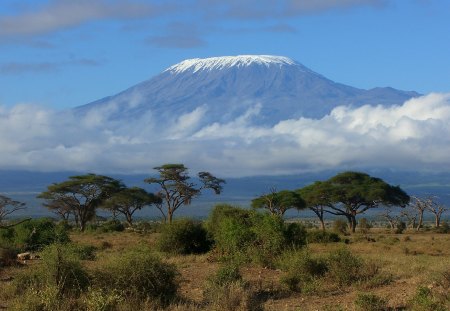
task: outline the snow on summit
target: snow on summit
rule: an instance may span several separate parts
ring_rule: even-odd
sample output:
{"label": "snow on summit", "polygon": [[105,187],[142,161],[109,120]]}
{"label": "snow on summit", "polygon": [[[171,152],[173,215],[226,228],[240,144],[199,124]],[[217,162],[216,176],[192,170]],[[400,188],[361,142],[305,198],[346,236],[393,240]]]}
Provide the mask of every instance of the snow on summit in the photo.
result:
{"label": "snow on summit", "polygon": [[214,70],[235,67],[245,67],[254,64],[263,65],[268,67],[271,65],[300,65],[288,57],[267,55],[240,55],[238,56],[228,56],[220,57],[202,58],[197,58],[185,60],[168,68],[166,71],[174,73],[179,73],[188,71],[192,72],[196,72],[200,70]]}

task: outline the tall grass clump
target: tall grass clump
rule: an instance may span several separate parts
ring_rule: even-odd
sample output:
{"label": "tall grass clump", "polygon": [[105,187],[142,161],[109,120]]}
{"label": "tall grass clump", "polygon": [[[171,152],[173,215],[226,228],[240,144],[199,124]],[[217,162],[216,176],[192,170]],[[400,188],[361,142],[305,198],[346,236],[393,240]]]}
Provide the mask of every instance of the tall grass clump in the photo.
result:
{"label": "tall grass clump", "polygon": [[383,311],[388,309],[386,300],[374,294],[370,293],[359,293],[356,298],[355,303],[356,310],[361,311]]}
{"label": "tall grass clump", "polygon": [[147,299],[158,301],[164,303],[169,302],[175,298],[177,293],[178,285],[176,280],[178,273],[174,265],[162,261],[160,258],[153,254],[147,249],[131,249],[117,256],[111,257],[108,262],[95,273],[94,279],[95,287],[109,293],[119,292],[128,301],[143,301]]}
{"label": "tall grass clump", "polygon": [[292,250],[284,253],[280,258],[278,262],[278,266],[284,273],[281,279],[281,283],[285,285],[289,290],[299,292],[310,292],[317,288],[319,278],[324,276],[328,269],[325,260],[320,257],[315,257],[307,250]]}
{"label": "tall grass clump", "polygon": [[205,253],[210,250],[212,242],[208,237],[208,233],[201,223],[190,219],[179,219],[181,220],[176,220],[169,224],[164,225],[158,240],[157,246],[160,251],[175,254],[196,254]]}
{"label": "tall grass clump", "polygon": [[13,302],[12,310],[68,310],[67,301],[74,300],[89,287],[89,279],[88,275],[81,265],[79,258],[70,245],[65,244],[55,243],[44,248],[41,254],[42,261],[40,265],[32,268],[28,268],[17,275],[12,284],[13,290],[17,298]]}

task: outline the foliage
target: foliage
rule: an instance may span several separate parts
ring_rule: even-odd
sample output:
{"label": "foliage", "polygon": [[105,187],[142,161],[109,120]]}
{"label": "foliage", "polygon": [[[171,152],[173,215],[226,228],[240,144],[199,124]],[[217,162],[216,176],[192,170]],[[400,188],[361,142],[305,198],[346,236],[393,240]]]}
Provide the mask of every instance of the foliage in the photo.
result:
{"label": "foliage", "polygon": [[17,211],[25,208],[25,204],[21,202],[13,200],[11,198],[1,195],[0,196],[0,229],[2,229],[14,226],[16,224],[6,224],[5,221],[7,217]]}
{"label": "foliage", "polygon": [[164,211],[162,204],[157,205],[163,216],[165,221],[172,222],[174,212],[182,205],[189,205],[194,198],[200,195],[201,191],[205,189],[212,189],[216,194],[220,194],[222,190],[222,185],[226,182],[222,179],[217,178],[208,172],[201,172],[197,174],[202,186],[198,186],[191,182],[188,173],[188,169],[182,164],[166,164],[159,167],[153,168],[158,171],[159,177],[155,178],[148,178],[144,180],[146,183],[159,185],[160,189],[158,195],[165,206],[166,211]]}
{"label": "foliage", "polygon": [[108,232],[121,232],[125,230],[125,226],[122,223],[122,222],[116,219],[112,219],[99,224],[90,224],[86,226],[86,230],[88,231],[95,232],[107,233]]}
{"label": "foliage", "polygon": [[155,299],[163,302],[167,302],[175,298],[178,287],[176,280],[178,273],[175,267],[171,264],[164,262],[153,254],[147,249],[133,249],[111,258],[101,269],[96,272],[95,282],[97,287],[108,292],[118,292],[128,299],[138,299],[142,300],[149,299]]}
{"label": "foliage", "polygon": [[303,192],[307,202],[307,206],[322,206],[326,207],[324,211],[333,215],[346,217],[352,232],[355,232],[356,226],[356,215],[361,214],[369,209],[376,208],[381,205],[388,206],[404,206],[409,202],[410,198],[399,186],[393,186],[388,184],[379,178],[372,177],[365,173],[348,171],[338,174],[324,182],[317,182],[313,185],[307,186],[308,191],[299,189],[299,193]]}
{"label": "foliage", "polygon": [[418,311],[443,311],[447,310],[444,304],[436,299],[433,295],[432,291],[428,288],[420,285],[417,289],[416,293],[412,299],[411,298],[410,304],[413,310]]}
{"label": "foliage", "polygon": [[17,255],[17,251],[14,249],[10,247],[0,247],[0,270],[2,267],[11,266],[17,263],[16,261]]}
{"label": "foliage", "polygon": [[396,228],[395,233],[398,234],[402,234],[406,228],[406,226],[405,222],[401,221],[399,221],[396,226]]}
{"label": "foliage", "polygon": [[115,291],[107,291],[100,289],[90,288],[87,293],[83,300],[86,307],[86,311],[112,311],[117,310],[118,304],[124,300],[122,296],[119,292]]}
{"label": "foliage", "polygon": [[89,279],[87,274],[81,266],[79,256],[70,245],[57,243],[47,246],[41,253],[42,260],[40,265],[36,267],[31,271],[25,271],[17,276],[14,281],[14,285],[18,294],[22,295],[26,295],[33,292],[42,299],[46,297],[48,298],[47,294],[51,294],[57,298],[66,297],[77,295],[86,289],[89,283]]}
{"label": "foliage", "polygon": [[306,238],[308,243],[331,243],[340,242],[341,239],[340,239],[339,235],[333,232],[314,230],[308,230],[307,233]]}
{"label": "foliage", "polygon": [[131,188],[125,188],[118,192],[113,194],[110,198],[106,200],[102,207],[112,211],[117,212],[123,215],[127,222],[130,227],[133,225],[133,216],[136,211],[140,210],[145,207],[154,204],[162,204],[162,198],[151,193],[149,193],[143,189],[138,187],[133,187]]}
{"label": "foliage", "polygon": [[361,218],[358,223],[358,227],[361,233],[366,234],[369,232],[372,227],[372,226],[369,221],[365,218]]}
{"label": "foliage", "polygon": [[56,225],[51,219],[45,218],[40,218],[38,219],[34,219],[21,223],[16,226],[9,229],[6,234],[1,236],[0,239],[3,243],[14,247],[21,251],[34,251],[56,242],[65,243],[70,241],[68,232],[63,224]]}
{"label": "foliage", "polygon": [[47,187],[47,191],[41,193],[38,197],[46,200],[48,202],[45,205],[50,209],[56,209],[61,208],[70,211],[81,231],[85,230],[87,222],[93,219],[96,214],[96,209],[100,206],[110,197],[115,193],[123,189],[123,184],[119,181],[110,177],[93,174],[72,176],[66,181],[59,183],[55,183]]}
{"label": "foliage", "polygon": [[209,217],[207,228],[211,228],[211,234],[218,252],[228,259],[239,257],[243,260],[260,262],[266,265],[270,265],[277,255],[282,251],[289,248],[304,246],[306,238],[306,230],[299,224],[292,223],[286,224],[280,216],[263,213],[259,213],[253,210],[246,210],[226,205],[219,205],[214,208]]}
{"label": "foliage", "polygon": [[201,223],[188,219],[182,219],[180,220],[176,220],[170,225],[164,225],[158,240],[158,249],[161,251],[174,254],[198,254],[208,252],[212,243],[210,239],[208,239],[208,235],[206,230]]}
{"label": "foliage", "polygon": [[370,293],[359,293],[355,301],[355,305],[357,310],[366,311],[383,311],[387,309],[387,301],[382,298],[374,294]]}
{"label": "foliage", "polygon": [[227,263],[219,268],[213,277],[211,277],[208,281],[216,285],[221,286],[228,285],[234,282],[237,282],[242,280],[242,276],[240,272],[240,268],[238,264],[233,262],[229,262],[231,263]]}
{"label": "foliage", "polygon": [[331,278],[336,281],[339,286],[350,285],[354,282],[360,280],[361,276],[361,271],[363,267],[363,262],[361,258],[352,254],[348,249],[343,248],[333,252],[329,254],[327,259],[328,273]]}
{"label": "foliage", "polygon": [[284,252],[278,262],[278,265],[284,273],[281,279],[281,283],[285,285],[290,291],[304,292],[308,292],[314,289],[316,280],[321,277],[326,273],[327,269],[326,261],[319,257],[313,257],[308,250],[303,250],[299,251],[297,250]]}
{"label": "foliage", "polygon": [[300,210],[306,208],[305,202],[302,198],[297,192],[285,190],[277,192],[273,189],[269,194],[265,194],[257,198],[252,200],[252,207],[258,209],[263,208],[268,210],[271,214],[276,215],[283,216],[286,211],[293,208]]}

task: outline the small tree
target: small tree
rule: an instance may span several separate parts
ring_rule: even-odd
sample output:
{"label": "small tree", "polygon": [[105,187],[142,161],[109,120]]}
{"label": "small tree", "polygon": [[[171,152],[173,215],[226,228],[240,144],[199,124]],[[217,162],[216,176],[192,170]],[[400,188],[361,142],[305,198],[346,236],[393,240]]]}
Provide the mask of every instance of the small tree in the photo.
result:
{"label": "small tree", "polygon": [[417,213],[418,217],[419,217],[416,229],[418,232],[423,225],[423,216],[425,212],[429,207],[432,203],[432,198],[430,197],[425,198],[421,198],[414,196],[413,199],[411,206]]}
{"label": "small tree", "polygon": [[96,209],[103,204],[103,202],[117,192],[123,189],[123,184],[118,180],[105,176],[93,174],[74,176],[69,177],[69,180],[59,183],[55,183],[49,186],[47,191],[41,193],[38,197],[47,200],[46,206],[51,208],[59,204],[63,207],[71,210],[81,231],[85,231],[86,223],[95,217],[96,213]]}
{"label": "small tree", "polygon": [[365,212],[369,209],[376,208],[381,205],[388,206],[405,206],[409,201],[409,196],[398,186],[393,186],[388,184],[381,179],[369,176],[368,174],[357,172],[343,172],[322,183],[320,187],[322,192],[325,196],[321,199],[327,207],[325,211],[334,215],[346,217],[348,221],[350,230],[354,233],[357,225],[356,216]]}
{"label": "small tree", "polygon": [[148,178],[144,180],[146,183],[159,185],[160,189],[157,194],[161,198],[165,208],[165,212],[162,204],[159,208],[165,220],[172,224],[173,215],[178,208],[183,205],[188,205],[191,203],[192,199],[200,195],[202,190],[207,189],[212,189],[216,194],[220,194],[222,190],[222,185],[226,182],[222,179],[217,178],[208,172],[201,172],[197,174],[202,186],[198,186],[194,183],[190,181],[190,177],[188,174],[188,169],[182,164],[166,164],[155,168],[153,168],[159,172],[159,177],[153,178]]}
{"label": "small tree", "polygon": [[8,228],[16,225],[24,221],[28,220],[28,219],[12,224],[6,224],[5,221],[7,217],[8,216],[15,212],[26,208],[24,203],[17,201],[15,201],[6,196],[0,195],[0,229],[3,228]]}
{"label": "small tree", "polygon": [[136,211],[140,210],[146,206],[149,206],[153,204],[158,204],[162,202],[160,197],[148,192],[141,188],[137,187],[133,187],[131,188],[126,188],[114,194],[108,199],[106,201],[103,207],[112,211],[117,212],[125,216],[125,218],[129,226],[131,227],[133,223],[133,215]]}
{"label": "small tree", "polygon": [[284,190],[277,192],[273,187],[270,192],[252,200],[252,208],[264,208],[268,210],[273,215],[283,216],[288,209],[295,208],[299,210],[304,209],[306,205],[305,202],[299,194],[293,191]]}
{"label": "small tree", "polygon": [[325,232],[325,224],[324,219],[325,207],[333,205],[331,204],[327,185],[323,182],[318,181],[313,184],[297,190],[301,197],[305,200],[307,208],[314,212],[319,219],[321,225],[321,229]]}

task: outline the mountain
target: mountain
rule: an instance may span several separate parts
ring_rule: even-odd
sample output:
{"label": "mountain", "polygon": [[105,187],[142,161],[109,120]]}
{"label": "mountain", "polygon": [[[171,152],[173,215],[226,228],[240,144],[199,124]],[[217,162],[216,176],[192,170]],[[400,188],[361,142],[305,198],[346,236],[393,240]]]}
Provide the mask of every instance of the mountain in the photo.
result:
{"label": "mountain", "polygon": [[366,104],[387,106],[402,103],[406,100],[419,95],[418,93],[402,91],[391,88],[376,88],[368,90],[360,89],[335,82],[286,57],[261,55],[243,55],[198,59],[189,59],[170,67],[158,75],[116,95],[107,97],[77,108],[75,112],[84,114],[100,108],[111,121],[132,120],[145,115],[163,122],[172,118],[201,110],[205,124],[214,122],[223,123],[231,121],[253,109],[257,117],[252,118],[253,124],[273,125],[282,120],[302,117],[313,118],[321,118],[327,114],[335,107],[340,105],[361,106]]}

